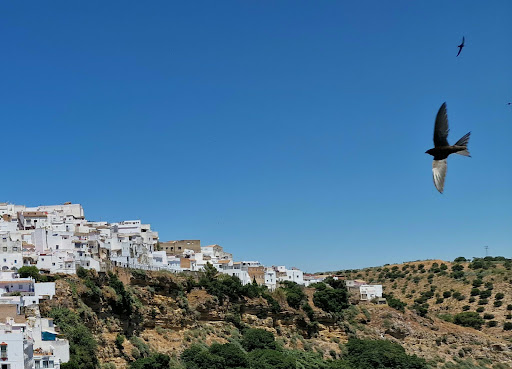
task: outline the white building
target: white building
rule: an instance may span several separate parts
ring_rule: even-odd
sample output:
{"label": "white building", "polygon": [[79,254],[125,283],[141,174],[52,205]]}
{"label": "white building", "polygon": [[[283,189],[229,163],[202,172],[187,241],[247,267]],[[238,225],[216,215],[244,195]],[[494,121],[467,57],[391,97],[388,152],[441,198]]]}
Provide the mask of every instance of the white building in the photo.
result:
{"label": "white building", "polygon": [[33,359],[33,341],[27,338],[21,330],[13,329],[12,325],[2,324],[0,326],[0,368],[4,369],[32,369],[34,364]]}
{"label": "white building", "polygon": [[359,287],[360,291],[360,300],[367,301],[369,301],[375,298],[382,298],[382,291],[383,293],[382,285],[362,285]]}

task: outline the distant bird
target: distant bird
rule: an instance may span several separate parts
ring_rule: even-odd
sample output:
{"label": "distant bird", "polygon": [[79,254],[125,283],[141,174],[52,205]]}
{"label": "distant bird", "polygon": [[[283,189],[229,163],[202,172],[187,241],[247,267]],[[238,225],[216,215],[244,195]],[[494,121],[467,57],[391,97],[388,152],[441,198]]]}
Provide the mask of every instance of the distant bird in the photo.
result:
{"label": "distant bird", "polygon": [[465,40],[464,35],[462,41],[462,43],[456,47],[460,48],[459,49],[457,56],[457,58],[460,54],[462,50],[462,49],[465,45],[464,46]]}
{"label": "distant bird", "polygon": [[440,108],[436,116],[433,141],[434,139],[434,148],[428,150],[425,153],[432,155],[434,157],[432,170],[433,174],[433,178],[435,186],[440,193],[443,193],[445,177],[447,170],[447,158],[450,154],[455,153],[461,155],[470,157],[470,154],[467,148],[471,132],[466,134],[453,145],[449,145],[447,139],[449,130],[448,125],[448,121],[446,107],[446,103],[443,103]]}
{"label": "distant bird", "polygon": [[508,102],[507,105],[512,105],[512,102]]}

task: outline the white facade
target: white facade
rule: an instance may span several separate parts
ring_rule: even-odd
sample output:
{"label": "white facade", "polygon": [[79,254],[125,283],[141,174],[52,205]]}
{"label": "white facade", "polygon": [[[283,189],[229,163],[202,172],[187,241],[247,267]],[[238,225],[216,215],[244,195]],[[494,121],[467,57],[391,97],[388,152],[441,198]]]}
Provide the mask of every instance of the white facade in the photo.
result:
{"label": "white facade", "polygon": [[0,329],[0,341],[3,345],[0,345],[0,365],[6,365],[5,368],[12,369],[29,369],[33,367],[33,342],[25,337],[23,332],[12,330],[9,326],[3,325]]}
{"label": "white facade", "polygon": [[277,285],[277,280],[276,273],[274,269],[270,267],[271,268],[265,268],[265,274],[264,276],[265,280],[265,284],[271,291],[275,290],[275,289]]}
{"label": "white facade", "polygon": [[362,285],[359,287],[360,291],[360,300],[367,301],[369,301],[375,298],[382,298],[382,291],[383,293],[382,285]]}

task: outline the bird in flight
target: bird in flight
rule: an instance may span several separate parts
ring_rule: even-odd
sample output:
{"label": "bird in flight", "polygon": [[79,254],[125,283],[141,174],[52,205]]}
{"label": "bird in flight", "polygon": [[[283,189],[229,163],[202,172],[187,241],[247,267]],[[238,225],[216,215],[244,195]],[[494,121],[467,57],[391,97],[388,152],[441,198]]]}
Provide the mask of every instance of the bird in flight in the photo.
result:
{"label": "bird in flight", "polygon": [[459,49],[457,56],[457,58],[460,54],[462,50],[462,49],[465,45],[464,46],[465,40],[465,39],[463,35],[462,42],[461,44],[457,46]]}
{"label": "bird in flight", "polygon": [[467,148],[471,132],[466,134],[453,145],[449,145],[447,139],[449,130],[446,106],[446,103],[443,103],[440,108],[436,116],[433,140],[434,140],[434,148],[430,149],[426,152],[434,157],[432,169],[434,182],[435,186],[440,193],[443,193],[444,187],[444,183],[447,170],[447,158],[450,154],[455,153],[461,155],[470,157],[470,154]]}
{"label": "bird in flight", "polygon": [[507,105],[512,105],[512,102],[508,102]]}

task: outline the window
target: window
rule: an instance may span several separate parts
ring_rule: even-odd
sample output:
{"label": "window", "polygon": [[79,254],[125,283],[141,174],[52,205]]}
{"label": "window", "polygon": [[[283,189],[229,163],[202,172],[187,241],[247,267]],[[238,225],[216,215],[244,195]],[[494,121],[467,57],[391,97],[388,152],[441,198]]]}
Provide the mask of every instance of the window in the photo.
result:
{"label": "window", "polygon": [[14,263],[17,264],[17,260],[14,260]]}
{"label": "window", "polygon": [[3,247],[3,251],[6,252],[7,252],[7,247]]}
{"label": "window", "polygon": [[[5,359],[7,358],[7,344],[4,344],[0,345],[0,358]],[[2,366],[3,368],[3,365]]]}
{"label": "window", "polygon": [[13,251],[18,251],[18,248],[17,247],[13,247]]}

